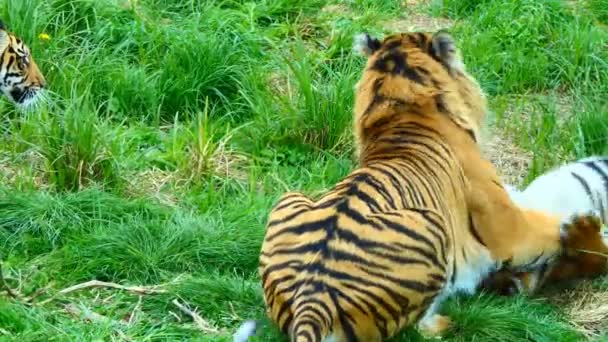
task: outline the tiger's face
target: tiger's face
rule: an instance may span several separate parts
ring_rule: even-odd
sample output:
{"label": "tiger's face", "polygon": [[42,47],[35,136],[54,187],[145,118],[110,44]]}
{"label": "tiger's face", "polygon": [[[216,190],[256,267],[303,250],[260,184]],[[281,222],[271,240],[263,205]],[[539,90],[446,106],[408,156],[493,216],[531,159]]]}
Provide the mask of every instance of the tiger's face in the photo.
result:
{"label": "tiger's face", "polygon": [[393,103],[406,105],[410,112],[418,112],[427,115],[446,115],[464,129],[471,133],[477,141],[479,130],[487,111],[486,96],[477,82],[467,71],[454,41],[448,33],[442,31],[435,33],[416,32],[392,34],[381,40],[370,37],[367,33],[356,37],[354,47],[356,51],[367,57],[367,65],[362,77],[356,86],[357,98],[355,105],[355,125],[366,125],[360,120],[364,118],[369,107],[380,96],[393,100]]}
{"label": "tiger's face", "polygon": [[31,55],[28,47],[22,40],[6,30],[2,22],[0,20],[0,90],[14,103],[20,106],[27,106],[36,102],[46,84],[45,79]]}

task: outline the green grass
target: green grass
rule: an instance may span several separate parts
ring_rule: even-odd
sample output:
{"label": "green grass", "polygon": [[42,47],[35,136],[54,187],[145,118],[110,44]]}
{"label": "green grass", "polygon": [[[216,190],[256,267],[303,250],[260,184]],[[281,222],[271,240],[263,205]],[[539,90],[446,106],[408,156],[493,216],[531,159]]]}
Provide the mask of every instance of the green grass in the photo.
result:
{"label": "green grass", "polygon": [[[351,125],[353,87],[364,64],[350,51],[353,34],[362,31],[381,33],[387,20],[400,20],[412,14],[442,16],[459,20],[452,30],[459,40],[468,66],[489,93],[494,129],[512,137],[519,146],[535,155],[526,181],[558,163],[594,154],[608,154],[608,36],[606,2],[593,0],[574,2],[522,0],[512,1],[431,1],[428,6],[407,9],[402,1],[326,0],[243,1],[239,0],[8,0],[0,3],[0,17],[29,44],[50,85],[52,103],[23,114],[4,99],[0,100],[0,135],[0,257],[8,284],[27,297],[46,287],[35,301],[53,300],[34,306],[0,295],[0,341],[111,340],[126,336],[134,340],[171,340],[230,341],[231,332],[246,318],[264,319],[264,308],[256,266],[268,210],[283,192],[296,189],[315,196],[334,185],[354,168]],[[557,306],[541,299],[504,299],[480,295],[450,299],[443,310],[455,318],[455,328],[445,339],[449,341],[575,341],[583,339]],[[93,279],[132,285],[164,284],[166,293],[142,296],[112,289],[86,289],[54,297],[60,289]],[[219,332],[203,334],[173,303],[174,298],[198,310]],[[66,303],[107,317],[92,323],[65,310]],[[286,340],[267,320],[259,341]],[[424,341],[418,333],[409,328],[392,341]],[[38,39],[40,33],[50,34],[51,40]]]}

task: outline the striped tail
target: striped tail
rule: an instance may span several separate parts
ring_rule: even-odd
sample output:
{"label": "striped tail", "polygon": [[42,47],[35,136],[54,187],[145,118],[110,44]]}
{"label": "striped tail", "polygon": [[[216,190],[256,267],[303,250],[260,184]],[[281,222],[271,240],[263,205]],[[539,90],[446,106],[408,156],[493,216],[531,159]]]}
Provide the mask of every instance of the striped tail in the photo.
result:
{"label": "striped tail", "polygon": [[330,333],[328,323],[332,321],[331,317],[327,317],[327,311],[316,307],[318,304],[314,302],[307,302],[309,303],[304,303],[297,308],[294,316],[290,339],[293,342],[324,342]]}

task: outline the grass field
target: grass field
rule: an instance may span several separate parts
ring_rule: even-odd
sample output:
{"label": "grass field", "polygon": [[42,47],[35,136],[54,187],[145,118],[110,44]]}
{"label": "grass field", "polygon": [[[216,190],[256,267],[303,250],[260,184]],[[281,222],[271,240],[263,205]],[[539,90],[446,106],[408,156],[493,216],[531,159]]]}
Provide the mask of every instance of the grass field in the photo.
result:
{"label": "grass field", "polygon": [[[244,319],[265,317],[256,267],[267,211],[284,190],[302,190],[313,196],[326,190],[349,172],[354,165],[350,127],[353,88],[364,62],[350,51],[353,34],[363,30],[376,34],[398,30],[449,28],[460,43],[466,63],[490,95],[492,114],[488,119],[484,149],[510,183],[522,185],[551,166],[580,157],[608,152],[608,1],[470,0],[414,1],[367,0],[5,0],[0,3],[0,17],[29,44],[49,83],[51,102],[23,114],[4,99],[0,101],[0,256],[4,277],[14,296],[0,293],[0,341],[51,341],[170,340],[231,341],[231,334]],[[599,280],[570,295],[502,299],[487,295],[450,299],[443,308],[457,321],[446,341],[608,341],[608,281]],[[158,290],[154,293],[105,287],[69,288],[93,280]],[[267,324],[259,341],[284,340],[272,325]],[[423,341],[415,331],[408,330],[393,341]],[[204,322],[198,322],[177,304],[197,311]]]}

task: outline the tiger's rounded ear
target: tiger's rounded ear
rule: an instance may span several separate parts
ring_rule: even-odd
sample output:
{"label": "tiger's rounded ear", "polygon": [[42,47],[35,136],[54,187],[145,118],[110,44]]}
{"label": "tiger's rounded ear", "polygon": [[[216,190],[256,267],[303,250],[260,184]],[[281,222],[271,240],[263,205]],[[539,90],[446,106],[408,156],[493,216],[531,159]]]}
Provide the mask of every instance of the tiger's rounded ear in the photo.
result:
{"label": "tiger's rounded ear", "polygon": [[367,33],[360,33],[355,36],[353,44],[353,50],[357,53],[364,56],[369,57],[381,47],[381,43],[379,39],[373,38]]}
{"label": "tiger's rounded ear", "polygon": [[433,35],[431,48],[433,55],[445,65],[450,71],[455,70],[462,70],[464,67],[460,54],[453,38],[448,32],[444,31],[438,31]]}
{"label": "tiger's rounded ear", "polygon": [[6,30],[6,27],[3,21],[0,19],[0,30]]}

